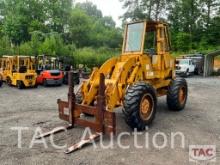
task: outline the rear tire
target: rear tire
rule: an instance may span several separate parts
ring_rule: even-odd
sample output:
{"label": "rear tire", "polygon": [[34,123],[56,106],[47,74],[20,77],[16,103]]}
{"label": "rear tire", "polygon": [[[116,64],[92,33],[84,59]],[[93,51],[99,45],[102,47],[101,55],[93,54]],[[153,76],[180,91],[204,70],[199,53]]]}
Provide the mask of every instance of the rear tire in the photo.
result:
{"label": "rear tire", "polygon": [[155,117],[157,105],[157,100],[156,93],[153,87],[150,85],[143,82],[139,82],[129,87],[127,91],[126,95],[124,99],[124,107],[123,112],[125,116],[125,120],[128,125],[133,129],[135,129],[135,127],[138,131],[142,131],[145,130],[146,126],[150,125],[153,121]]}
{"label": "rear tire", "polygon": [[184,110],[188,95],[188,88],[186,80],[183,78],[178,78],[174,80],[173,79],[168,89],[167,100],[167,104],[169,109],[173,111],[179,111]]}
{"label": "rear tire", "polygon": [[24,87],[24,85],[22,81],[17,81],[17,85],[18,89],[23,89]]}
{"label": "rear tire", "polygon": [[1,81],[0,79],[0,87],[2,87],[3,83],[2,79]]}

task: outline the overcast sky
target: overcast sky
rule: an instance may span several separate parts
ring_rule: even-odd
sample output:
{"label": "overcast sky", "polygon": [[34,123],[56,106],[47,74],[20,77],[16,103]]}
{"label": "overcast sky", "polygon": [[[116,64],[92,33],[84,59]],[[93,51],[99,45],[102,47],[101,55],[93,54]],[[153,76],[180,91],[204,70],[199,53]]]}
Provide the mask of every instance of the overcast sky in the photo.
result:
{"label": "overcast sky", "polygon": [[122,25],[120,18],[119,20],[119,16],[123,15],[124,14],[124,10],[122,8],[122,3],[117,0],[74,0],[77,2],[81,2],[90,1],[98,6],[96,7],[101,10],[104,16],[112,16],[112,17],[115,21],[117,25],[117,26],[121,26],[121,23]]}

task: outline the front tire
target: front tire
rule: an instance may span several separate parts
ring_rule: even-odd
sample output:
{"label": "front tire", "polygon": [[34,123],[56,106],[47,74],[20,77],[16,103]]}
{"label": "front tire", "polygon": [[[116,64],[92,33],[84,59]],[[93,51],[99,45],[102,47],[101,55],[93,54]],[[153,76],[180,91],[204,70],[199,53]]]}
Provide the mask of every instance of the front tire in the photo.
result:
{"label": "front tire", "polygon": [[167,100],[167,104],[169,109],[175,111],[179,111],[184,110],[188,95],[188,88],[186,80],[183,78],[178,78],[174,80],[173,79],[168,89]]}
{"label": "front tire", "polygon": [[157,100],[156,93],[153,87],[150,85],[143,82],[139,82],[128,88],[126,95],[124,99],[124,105],[123,112],[125,116],[125,120],[128,125],[133,129],[135,129],[135,127],[138,131],[142,131],[145,130],[146,126],[150,125],[153,121],[155,117],[157,105]]}

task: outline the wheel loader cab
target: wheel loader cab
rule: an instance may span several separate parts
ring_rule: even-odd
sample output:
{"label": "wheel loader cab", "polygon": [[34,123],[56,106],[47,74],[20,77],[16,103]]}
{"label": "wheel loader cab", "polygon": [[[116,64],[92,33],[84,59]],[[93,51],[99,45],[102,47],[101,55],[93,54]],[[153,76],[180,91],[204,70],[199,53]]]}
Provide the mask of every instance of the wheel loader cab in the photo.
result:
{"label": "wheel loader cab", "polygon": [[139,22],[128,24],[126,26],[124,41],[123,47],[122,54],[145,54],[149,55],[153,52],[155,52],[155,54],[153,55],[160,54],[171,51],[170,50],[170,41],[168,31],[168,26],[166,23],[149,21],[150,22]]}
{"label": "wheel loader cab", "polygon": [[[166,23],[150,21],[142,21],[144,22],[139,22],[128,24],[126,26],[124,41],[122,52],[122,56],[125,55],[134,56],[132,55],[139,56],[144,56],[144,55],[148,56],[147,60],[153,70],[158,71],[165,70],[171,67],[174,67],[174,61],[170,55],[171,45],[169,36],[168,31],[168,26]],[[174,73],[169,73],[173,75],[174,77]],[[126,58],[130,58],[128,57],[123,57]]]}
{"label": "wheel loader cab", "polygon": [[139,22],[141,23],[134,23],[126,25],[126,27],[123,48],[122,54],[139,54],[143,52],[144,38],[146,26],[147,25],[143,22]]}

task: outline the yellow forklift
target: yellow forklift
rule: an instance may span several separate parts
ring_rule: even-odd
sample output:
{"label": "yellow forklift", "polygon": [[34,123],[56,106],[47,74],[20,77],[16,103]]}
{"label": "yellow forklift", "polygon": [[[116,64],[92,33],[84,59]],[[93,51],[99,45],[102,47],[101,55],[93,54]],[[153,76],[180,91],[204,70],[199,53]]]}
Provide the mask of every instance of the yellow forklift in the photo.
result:
{"label": "yellow forklift", "polygon": [[37,75],[38,73],[37,80],[37,84],[40,84],[46,87],[47,86],[52,85],[61,86],[63,83],[63,72],[59,69],[61,66],[61,65],[56,57],[54,57],[43,55],[39,55],[41,56],[37,56],[37,60],[36,65],[37,63]]}
{"label": "yellow forklift", "polygon": [[6,68],[6,57],[2,58],[4,57],[0,58],[0,87],[2,87],[3,83],[3,77],[4,71],[3,73],[5,66]]}
{"label": "yellow forklift", "polygon": [[0,75],[0,87],[2,87],[3,83],[3,79],[1,73]]}
{"label": "yellow forklift", "polygon": [[10,86],[16,86],[20,89],[22,89],[28,87],[37,87],[36,81],[37,75],[35,69],[35,60],[33,57],[23,56],[3,56],[3,58],[1,58],[1,67],[0,65],[1,70],[0,75],[2,75],[4,81]]}

